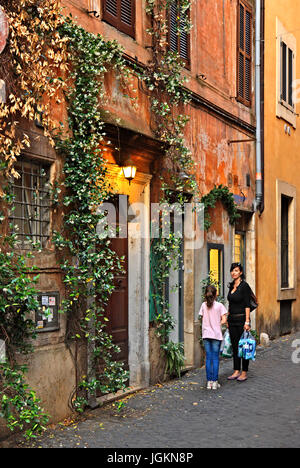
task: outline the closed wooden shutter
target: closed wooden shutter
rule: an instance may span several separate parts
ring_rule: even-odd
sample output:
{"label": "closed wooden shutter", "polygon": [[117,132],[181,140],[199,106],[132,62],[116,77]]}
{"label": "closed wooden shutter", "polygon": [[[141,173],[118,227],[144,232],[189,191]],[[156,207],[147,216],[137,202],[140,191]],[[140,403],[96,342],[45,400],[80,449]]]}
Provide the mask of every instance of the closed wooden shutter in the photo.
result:
{"label": "closed wooden shutter", "polygon": [[122,32],[126,33],[132,37],[135,37],[135,0],[103,0],[103,20],[115,27]]}
{"label": "closed wooden shutter", "polygon": [[237,81],[238,99],[246,105],[251,107],[252,66],[252,12],[245,2],[239,2],[238,9],[238,33],[237,37],[238,43],[238,50],[237,67],[238,71],[237,76]]}
{"label": "closed wooden shutter", "polygon": [[190,65],[190,36],[184,29],[185,23],[185,19],[183,15],[187,15],[190,13],[182,13],[180,6],[180,0],[174,0],[170,7],[169,20],[169,47],[171,51],[178,52],[180,56],[183,60],[188,69]]}

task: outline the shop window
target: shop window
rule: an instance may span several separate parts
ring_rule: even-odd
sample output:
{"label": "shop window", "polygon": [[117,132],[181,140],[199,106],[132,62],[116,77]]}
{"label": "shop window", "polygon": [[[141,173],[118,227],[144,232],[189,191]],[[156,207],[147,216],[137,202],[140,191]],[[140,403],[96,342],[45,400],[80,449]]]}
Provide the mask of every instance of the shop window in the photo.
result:
{"label": "shop window", "polygon": [[219,244],[208,244],[208,272],[211,278],[218,283],[218,296],[224,297],[224,246]]}
{"label": "shop window", "polygon": [[12,209],[9,218],[13,233],[17,234],[18,246],[22,248],[30,248],[30,242],[38,243],[44,248],[49,238],[50,218],[50,197],[49,186],[50,166],[42,163],[23,160],[16,165],[16,170],[20,176],[19,178],[14,178],[12,185],[14,199]]}

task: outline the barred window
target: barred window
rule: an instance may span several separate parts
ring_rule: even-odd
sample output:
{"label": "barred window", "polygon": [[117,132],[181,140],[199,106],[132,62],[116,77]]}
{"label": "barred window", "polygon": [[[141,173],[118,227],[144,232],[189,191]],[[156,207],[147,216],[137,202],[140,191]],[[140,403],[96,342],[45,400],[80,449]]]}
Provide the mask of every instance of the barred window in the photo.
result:
{"label": "barred window", "polygon": [[50,195],[49,186],[50,166],[42,163],[29,161],[24,159],[16,165],[16,171],[20,174],[20,178],[15,178],[12,185],[14,198],[13,205],[9,218],[12,228],[13,233],[17,234],[18,243],[20,248],[30,248],[30,242],[39,242],[43,248],[49,238],[50,216]]}

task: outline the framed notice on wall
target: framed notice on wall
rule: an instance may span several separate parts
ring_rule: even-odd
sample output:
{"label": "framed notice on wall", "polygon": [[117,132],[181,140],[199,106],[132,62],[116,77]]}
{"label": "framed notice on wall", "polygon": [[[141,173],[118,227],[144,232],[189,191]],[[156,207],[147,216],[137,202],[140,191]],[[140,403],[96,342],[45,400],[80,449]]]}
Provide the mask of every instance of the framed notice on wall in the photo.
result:
{"label": "framed notice on wall", "polygon": [[59,329],[59,315],[58,313],[60,301],[58,292],[43,292],[37,296],[40,306],[39,310],[36,314],[35,319],[37,331],[54,331]]}

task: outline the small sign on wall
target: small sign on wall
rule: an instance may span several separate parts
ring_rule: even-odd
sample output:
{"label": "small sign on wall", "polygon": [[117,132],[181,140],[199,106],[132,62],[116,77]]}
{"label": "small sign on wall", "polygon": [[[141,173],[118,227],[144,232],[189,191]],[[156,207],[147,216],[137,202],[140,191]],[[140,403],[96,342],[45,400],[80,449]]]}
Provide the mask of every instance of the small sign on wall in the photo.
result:
{"label": "small sign on wall", "polygon": [[36,320],[36,327],[38,331],[54,331],[59,329],[59,316],[58,312],[60,300],[59,299],[59,292],[48,292],[46,293],[41,293],[37,296],[40,306],[39,312],[36,313],[35,322]]}

